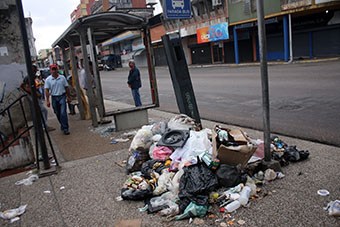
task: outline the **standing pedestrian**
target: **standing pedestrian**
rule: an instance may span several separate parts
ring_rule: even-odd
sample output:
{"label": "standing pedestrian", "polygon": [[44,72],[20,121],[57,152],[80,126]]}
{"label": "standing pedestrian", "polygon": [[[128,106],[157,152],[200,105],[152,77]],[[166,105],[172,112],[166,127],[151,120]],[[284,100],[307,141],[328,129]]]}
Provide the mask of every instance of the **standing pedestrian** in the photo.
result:
{"label": "standing pedestrian", "polygon": [[61,130],[63,131],[65,135],[70,135],[69,131],[68,118],[66,108],[66,102],[70,102],[70,95],[68,85],[66,78],[58,73],[58,66],[55,64],[50,65],[51,75],[46,78],[45,84],[45,88],[47,107],[51,105],[49,97],[52,96],[52,106],[54,111],[61,126]]}
{"label": "standing pedestrian", "polygon": [[129,62],[130,72],[129,70],[128,81],[128,85],[130,89],[131,87],[132,94],[135,104],[136,107],[141,106],[143,106],[142,105],[140,97],[139,89],[142,85],[141,86],[141,81],[139,69],[135,66],[135,64],[134,60],[130,60]]}

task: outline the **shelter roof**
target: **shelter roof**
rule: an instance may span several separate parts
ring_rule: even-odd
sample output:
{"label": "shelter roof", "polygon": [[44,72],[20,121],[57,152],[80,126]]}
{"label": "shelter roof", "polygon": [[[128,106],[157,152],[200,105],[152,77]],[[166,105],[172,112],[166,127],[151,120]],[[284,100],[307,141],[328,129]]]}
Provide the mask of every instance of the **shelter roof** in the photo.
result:
{"label": "shelter roof", "polygon": [[140,30],[146,27],[147,22],[146,22],[145,18],[126,12],[104,12],[100,13],[91,15],[80,18],[73,22],[64,32],[52,45],[52,47],[60,46],[65,48],[69,46],[67,40],[72,42],[76,46],[80,46],[80,39],[79,35],[77,31],[83,29],[91,28],[94,37],[97,43],[105,42],[104,41],[125,31],[132,30]]}

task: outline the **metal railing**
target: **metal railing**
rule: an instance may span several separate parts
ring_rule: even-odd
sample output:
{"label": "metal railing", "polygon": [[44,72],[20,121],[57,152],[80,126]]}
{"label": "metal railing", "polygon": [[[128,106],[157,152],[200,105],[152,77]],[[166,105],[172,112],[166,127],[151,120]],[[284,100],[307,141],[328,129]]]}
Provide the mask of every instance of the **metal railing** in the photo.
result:
{"label": "metal railing", "polygon": [[[34,125],[29,125],[28,120],[24,106],[23,98],[29,98],[27,94],[23,94],[12,103],[4,109],[0,111],[0,117],[7,117],[10,124],[11,133],[5,133],[9,135],[9,136],[4,135],[0,130],[0,156],[4,152],[13,144],[25,135],[28,131],[34,127]],[[16,127],[13,120],[11,113],[11,108],[16,106],[19,102],[20,110],[23,117],[19,120],[24,120],[24,125],[22,126]],[[41,114],[44,131],[48,140],[56,165],[59,166],[52,143],[51,139],[49,135],[45,121]],[[37,139],[36,131],[35,129],[36,158],[38,159],[38,145],[39,141]],[[38,170],[40,168],[38,160],[36,160]],[[29,99],[30,103],[31,105],[31,100]]]}
{"label": "metal railing", "polygon": [[[1,147],[0,154],[1,154],[6,150],[15,142],[19,139],[33,127],[33,125],[29,126],[28,123],[27,117],[25,111],[23,102],[23,98],[27,97],[27,94],[23,94],[12,103],[0,112],[0,117],[4,117],[2,118],[8,117],[11,129],[11,133],[7,134],[11,136],[7,136],[5,135],[0,130],[0,143]],[[21,129],[19,134],[19,131],[15,127],[12,117],[11,112],[11,108],[17,104],[18,102],[20,107],[24,122],[24,126]],[[7,137],[14,137],[9,141],[5,138]]]}

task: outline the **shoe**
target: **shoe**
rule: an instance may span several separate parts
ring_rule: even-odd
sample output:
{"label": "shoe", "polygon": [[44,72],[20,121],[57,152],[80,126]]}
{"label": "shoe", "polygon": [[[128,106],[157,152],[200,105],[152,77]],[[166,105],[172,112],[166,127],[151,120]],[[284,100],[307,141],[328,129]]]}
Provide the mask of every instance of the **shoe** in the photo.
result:
{"label": "shoe", "polygon": [[65,130],[64,133],[64,135],[69,135],[71,133],[67,130]]}
{"label": "shoe", "polygon": [[55,128],[48,126],[47,129],[48,132],[56,130]]}

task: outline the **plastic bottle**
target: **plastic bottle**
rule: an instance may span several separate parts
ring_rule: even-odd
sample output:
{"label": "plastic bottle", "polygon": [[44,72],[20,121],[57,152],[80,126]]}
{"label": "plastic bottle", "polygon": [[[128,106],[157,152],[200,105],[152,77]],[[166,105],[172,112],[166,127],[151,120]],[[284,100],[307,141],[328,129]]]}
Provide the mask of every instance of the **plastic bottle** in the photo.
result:
{"label": "plastic bottle", "polygon": [[241,192],[240,191],[240,196],[238,200],[242,206],[245,206],[248,202],[250,196],[251,190],[252,189],[248,186],[244,186]]}
{"label": "plastic bottle", "polygon": [[225,206],[225,210],[229,213],[230,213],[238,209],[241,205],[239,201],[237,200],[234,201]]}

